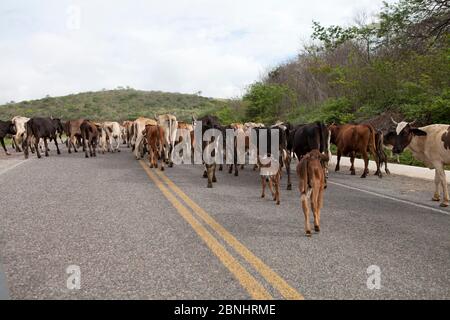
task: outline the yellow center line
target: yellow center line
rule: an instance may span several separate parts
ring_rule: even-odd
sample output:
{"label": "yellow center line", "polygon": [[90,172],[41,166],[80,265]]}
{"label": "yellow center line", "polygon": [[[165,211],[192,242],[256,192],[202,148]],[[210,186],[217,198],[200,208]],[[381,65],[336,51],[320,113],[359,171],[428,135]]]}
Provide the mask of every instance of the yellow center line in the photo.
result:
{"label": "yellow center line", "polygon": [[241,243],[230,233],[216,221],[204,210],[192,200],[163,173],[158,171],[157,173],[162,180],[197,214],[200,218],[214,230],[237,252],[250,264],[275,288],[276,288],[285,299],[294,300],[304,300],[304,297],[275,272],[256,256],[246,247]]}
{"label": "yellow center line", "polygon": [[267,290],[232,256],[204,226],[198,221],[194,217],[190,212],[165,186],[148,167],[143,160],[139,162],[149,177],[155,184],[178,212],[191,226],[198,235],[206,244],[210,249],[219,259],[222,263],[236,278],[239,282],[247,291],[254,300],[272,300],[273,298]]}

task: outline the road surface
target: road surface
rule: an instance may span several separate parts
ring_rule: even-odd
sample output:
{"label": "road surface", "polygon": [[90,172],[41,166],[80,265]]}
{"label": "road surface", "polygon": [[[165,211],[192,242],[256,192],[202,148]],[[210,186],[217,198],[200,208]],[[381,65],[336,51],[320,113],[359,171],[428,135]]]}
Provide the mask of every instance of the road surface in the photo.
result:
{"label": "road surface", "polygon": [[[331,299],[450,299],[450,211],[430,201],[434,186],[432,182],[397,176],[385,177],[382,181],[373,176],[363,180],[346,172],[331,173],[322,214],[322,232],[308,239],[304,236],[302,211],[294,177],[294,191],[285,191],[286,178],[282,180],[281,206],[277,207],[272,201],[260,198],[259,175],[248,167],[237,178],[223,171],[217,174],[219,182],[211,189],[207,189],[200,166],[179,166],[161,173],[148,168],[145,162],[136,161],[126,148],[121,153],[100,155],[95,159],[85,159],[82,153],[69,155],[65,149],[60,157],[54,153],[48,158],[23,161],[21,155],[0,158],[0,276],[7,280],[0,283],[12,299]],[[379,274],[366,272],[371,265],[379,269],[380,288],[371,290],[367,285],[369,277]],[[79,268],[80,274],[67,274],[69,265]]]}

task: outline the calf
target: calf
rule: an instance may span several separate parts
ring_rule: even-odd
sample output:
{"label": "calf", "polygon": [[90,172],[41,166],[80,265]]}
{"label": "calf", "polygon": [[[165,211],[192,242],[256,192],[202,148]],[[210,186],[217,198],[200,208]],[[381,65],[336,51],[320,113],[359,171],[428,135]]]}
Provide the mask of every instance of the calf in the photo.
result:
{"label": "calf", "polygon": [[365,164],[364,174],[360,178],[366,178],[369,173],[368,164],[369,166],[369,159],[368,152],[373,156],[376,162],[377,168],[376,174],[381,178],[382,176],[376,143],[375,134],[375,129],[370,125],[350,125],[352,124],[338,126],[333,124],[328,127],[331,133],[331,143],[335,144],[338,147],[337,158],[336,172],[340,170],[340,162],[342,155],[349,155],[351,159],[351,166],[350,170],[352,175],[356,175],[354,163],[357,154],[361,154],[364,160]]}
{"label": "calf", "polygon": [[388,134],[388,138],[393,139],[394,146],[393,149],[394,154],[400,154],[406,149],[410,150],[416,159],[423,162],[429,169],[435,169],[435,192],[432,201],[441,201],[441,195],[440,191],[442,188],[443,194],[443,199],[441,203],[441,207],[449,207],[449,194],[445,170],[444,166],[450,164],[450,125],[437,124],[419,128],[414,127],[412,123],[402,122],[397,124],[397,130]]}
{"label": "calf", "polygon": [[28,158],[29,154],[28,149],[30,145],[34,142],[36,152],[38,158],[42,158],[39,149],[39,143],[40,139],[43,139],[45,147],[45,156],[48,157],[49,155],[48,150],[49,152],[47,139],[54,140],[57,150],[57,155],[61,154],[58,144],[57,139],[58,131],[62,126],[60,119],[42,118],[31,118],[26,124],[26,138],[23,142],[22,146],[24,150],[24,154],[26,159]]}
{"label": "calf", "polygon": [[149,156],[150,168],[158,168],[158,160],[161,160],[161,171],[164,171],[165,154],[164,151],[165,139],[164,134],[165,136],[165,130],[161,126],[147,125],[143,133],[146,139],[148,148]]}
{"label": "calf", "polygon": [[309,215],[310,211],[308,202],[310,202],[314,217],[315,232],[320,232],[320,212],[323,205],[323,195],[325,187],[325,180],[324,163],[329,161],[328,155],[323,153],[316,149],[304,156],[302,158],[297,166],[297,174],[299,181],[299,189],[301,196],[301,203],[305,218],[305,230],[307,238],[312,236]]}
{"label": "calf", "polygon": [[[96,150],[98,142],[99,133],[97,125],[95,123],[88,120],[84,120],[80,127],[82,138],[83,144],[83,148],[85,152],[85,157],[87,158],[92,157],[96,157]],[[88,148],[89,150],[89,155],[88,152]]]}
{"label": "calf", "polygon": [[262,163],[259,163],[261,180],[262,186],[262,198],[265,198],[265,192],[266,184],[268,183],[271,192],[276,205],[280,205],[280,188],[281,170],[281,166],[278,160],[272,157],[270,158],[265,156]]}
{"label": "calf", "polygon": [[11,121],[1,121],[0,119],[0,142],[7,156],[11,154],[7,151],[4,141],[4,138],[8,135],[15,135],[16,133],[14,123]]}

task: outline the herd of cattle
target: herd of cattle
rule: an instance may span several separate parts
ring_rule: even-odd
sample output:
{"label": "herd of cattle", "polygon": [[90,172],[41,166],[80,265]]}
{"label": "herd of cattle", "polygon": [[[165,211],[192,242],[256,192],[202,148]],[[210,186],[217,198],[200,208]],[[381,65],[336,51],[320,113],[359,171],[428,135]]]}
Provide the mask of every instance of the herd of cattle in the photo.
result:
{"label": "herd of cattle", "polygon": [[[225,136],[231,131],[234,136],[234,143],[232,147],[236,150],[240,137],[245,143],[245,150],[249,153],[251,141],[249,137],[256,134],[257,142],[263,135],[268,138],[268,147],[263,155],[258,148],[256,168],[260,170],[263,198],[267,183],[277,204],[280,204],[280,182],[283,167],[286,171],[288,191],[292,189],[290,168],[292,159],[296,157],[299,161],[296,172],[299,179],[299,186],[305,218],[305,231],[310,236],[308,200],[310,201],[314,217],[315,231],[320,232],[320,211],[328,173],[328,165],[331,155],[330,148],[333,143],[337,148],[337,163],[335,171],[339,171],[341,156],[349,156],[351,160],[351,174],[356,175],[354,163],[357,154],[364,159],[365,165],[362,178],[366,178],[369,173],[369,154],[375,160],[377,167],[376,175],[382,178],[382,165],[388,175],[387,159],[385,148],[391,149],[395,154],[400,154],[407,148],[412,151],[415,158],[423,162],[431,169],[436,169],[434,201],[441,201],[441,189],[443,193],[442,207],[449,206],[449,196],[444,167],[450,163],[450,125],[432,125],[420,128],[415,127],[413,123],[402,122],[398,123],[393,120],[392,130],[383,132],[367,124],[326,125],[320,122],[302,125],[279,122],[271,126],[255,123],[237,123],[225,126],[214,116],[205,116],[198,120],[193,118],[191,123],[178,121],[174,115],[160,115],[153,119],[140,117],[134,121],[114,122],[96,122],[85,119],[70,120],[65,122],[59,119],[14,117],[11,121],[0,121],[0,141],[5,152],[9,155],[4,142],[5,137],[11,137],[13,147],[19,152],[23,151],[26,159],[29,155],[29,150],[40,158],[42,152],[49,156],[48,143],[54,141],[58,155],[61,154],[57,139],[67,146],[69,154],[82,148],[87,158],[96,156],[98,150],[102,152],[120,152],[120,145],[125,144],[131,149],[137,159],[142,159],[147,152],[151,167],[164,169],[164,164],[173,167],[175,148],[178,144],[183,144],[183,148],[191,157],[195,150],[195,128],[201,120],[202,140],[199,144],[203,151],[213,143],[217,143],[217,139],[213,138],[204,140],[203,136],[209,129],[216,129]],[[207,187],[211,188],[216,181],[216,168],[223,170],[223,164],[204,162],[205,168],[204,177],[208,179]],[[238,163],[235,151],[234,158],[229,165],[229,172],[238,176],[243,163]],[[276,153],[271,149],[270,136],[275,130],[279,140],[277,144],[277,158],[271,156]],[[268,158],[270,165],[263,161],[260,157]],[[274,170],[273,162],[279,163]],[[67,137],[63,143],[63,136]]]}

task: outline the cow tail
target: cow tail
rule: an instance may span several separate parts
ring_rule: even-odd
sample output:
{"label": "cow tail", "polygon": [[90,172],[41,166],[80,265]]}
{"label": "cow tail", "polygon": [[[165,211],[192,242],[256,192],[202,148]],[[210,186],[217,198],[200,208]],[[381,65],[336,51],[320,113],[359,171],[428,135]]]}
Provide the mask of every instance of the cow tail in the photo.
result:
{"label": "cow tail", "polygon": [[378,146],[377,147],[376,134],[374,129],[372,126],[368,126],[370,132],[369,145],[370,145],[372,150],[375,152],[374,156],[377,157],[379,162],[381,162],[380,154]]}
{"label": "cow tail", "polygon": [[325,147],[326,143],[324,142],[328,139],[325,139],[324,130],[326,129],[323,123],[321,122],[317,122],[318,128],[319,126],[319,130],[320,144],[319,149],[321,153],[325,152]]}
{"label": "cow tail", "polygon": [[300,187],[301,199],[303,200],[308,197],[307,196],[308,191],[309,187],[309,179],[308,164],[308,160],[309,162],[308,156],[305,156],[301,161],[300,163],[299,170],[298,174],[300,179]]}

